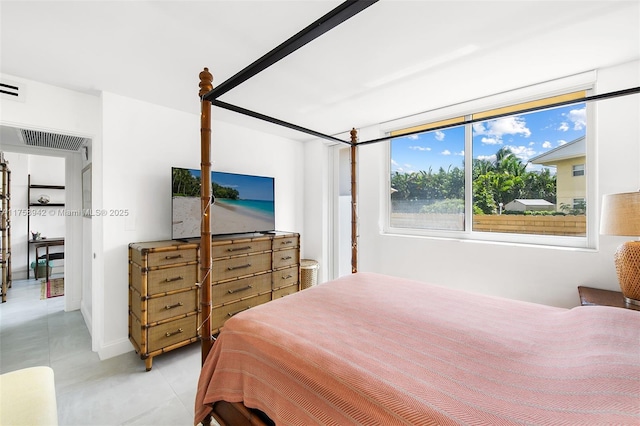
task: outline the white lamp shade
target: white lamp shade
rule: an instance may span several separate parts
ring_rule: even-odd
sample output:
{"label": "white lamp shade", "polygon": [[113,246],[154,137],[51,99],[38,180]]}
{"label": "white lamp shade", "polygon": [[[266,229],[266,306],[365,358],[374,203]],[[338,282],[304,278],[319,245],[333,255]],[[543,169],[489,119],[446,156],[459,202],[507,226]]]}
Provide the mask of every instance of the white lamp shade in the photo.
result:
{"label": "white lamp shade", "polygon": [[609,194],[603,196],[602,201],[600,229],[600,234],[607,235],[630,236],[640,236],[640,191],[627,193]]}

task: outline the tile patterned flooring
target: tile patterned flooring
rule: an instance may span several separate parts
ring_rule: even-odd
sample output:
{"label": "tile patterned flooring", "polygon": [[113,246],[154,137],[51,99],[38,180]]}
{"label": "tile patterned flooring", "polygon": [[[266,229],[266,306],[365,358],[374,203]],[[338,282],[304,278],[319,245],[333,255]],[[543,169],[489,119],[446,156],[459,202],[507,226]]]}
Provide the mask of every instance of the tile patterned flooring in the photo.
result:
{"label": "tile patterned flooring", "polygon": [[113,358],[101,361],[96,353],[91,351],[91,338],[80,311],[64,312],[64,296],[40,301],[40,281],[32,280],[15,281],[7,294],[7,302],[0,304],[0,373],[38,365],[45,365],[54,368],[59,425],[139,425],[160,426],[193,425],[194,400],[200,367],[200,349],[198,344],[193,344],[154,358],[152,371],[146,372],[144,362],[133,351]]}

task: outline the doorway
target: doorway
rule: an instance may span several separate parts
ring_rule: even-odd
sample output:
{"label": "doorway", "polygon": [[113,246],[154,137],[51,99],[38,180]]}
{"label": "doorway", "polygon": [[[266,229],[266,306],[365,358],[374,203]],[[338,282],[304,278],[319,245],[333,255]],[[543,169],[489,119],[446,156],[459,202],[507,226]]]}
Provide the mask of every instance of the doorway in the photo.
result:
{"label": "doorway", "polygon": [[[12,171],[12,256],[13,279],[35,278],[31,264],[35,257],[35,244],[31,232],[49,238],[64,238],[64,261],[55,261],[52,265],[52,273],[64,277],[64,298],[65,312],[82,309],[84,317],[90,321],[91,312],[83,307],[85,295],[83,291],[83,246],[85,229],[91,230],[90,226],[84,227],[84,217],[73,213],[82,211],[81,173],[84,162],[89,161],[83,149],[70,150],[53,146],[39,145],[28,145],[21,133],[22,129],[1,125],[0,130],[0,147]],[[38,199],[47,200],[56,206],[40,206]],[[84,147],[89,145],[92,140],[82,137]],[[11,302],[11,292],[9,288],[7,302]],[[51,188],[64,186],[64,190]],[[27,218],[33,208],[33,215]],[[88,266],[90,275],[91,262]],[[47,132],[36,132],[42,134]]]}

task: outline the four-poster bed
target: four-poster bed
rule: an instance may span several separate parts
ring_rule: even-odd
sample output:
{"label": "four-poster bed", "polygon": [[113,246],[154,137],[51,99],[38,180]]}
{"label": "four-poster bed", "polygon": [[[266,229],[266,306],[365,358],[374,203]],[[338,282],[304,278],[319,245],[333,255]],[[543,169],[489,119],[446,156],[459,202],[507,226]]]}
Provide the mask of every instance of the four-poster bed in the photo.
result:
{"label": "four-poster bed", "polygon": [[[208,313],[211,309],[211,236],[209,221],[204,219],[200,243],[202,372],[198,387],[195,421],[206,423],[211,415],[223,425],[310,424],[345,424],[542,423],[557,422],[579,423],[583,421],[626,423],[640,421],[639,393],[640,367],[637,350],[640,333],[633,325],[638,319],[636,312],[612,308],[578,308],[570,310],[465,293],[397,278],[358,272],[356,170],[357,147],[390,139],[382,138],[359,143],[355,127],[350,133],[350,142],[220,101],[217,98],[320,35],[374,4],[376,0],[347,1],[214,89],[213,78],[206,67],[200,74],[201,122],[202,214],[208,218],[211,199],[210,184],[203,179],[210,174],[211,110],[212,105],[350,146],[351,159],[352,275],[250,310],[228,320],[215,345],[210,330]],[[639,93],[640,87],[582,99],[586,102]]]}

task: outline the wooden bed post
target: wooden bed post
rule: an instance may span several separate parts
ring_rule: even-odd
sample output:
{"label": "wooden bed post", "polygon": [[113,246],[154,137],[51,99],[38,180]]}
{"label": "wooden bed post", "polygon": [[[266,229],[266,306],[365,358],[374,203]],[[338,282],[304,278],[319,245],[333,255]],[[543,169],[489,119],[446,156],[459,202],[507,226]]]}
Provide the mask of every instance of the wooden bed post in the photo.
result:
{"label": "wooden bed post", "polygon": [[350,152],[351,164],[351,236],[352,258],[351,257],[352,273],[358,273],[358,268],[357,264],[358,260],[357,223],[358,222],[357,211],[356,174],[357,135],[357,131],[354,127],[350,132],[351,138],[351,148]]}
{"label": "wooden bed post", "polygon": [[201,210],[202,216],[200,247],[200,284],[201,332],[201,359],[203,365],[213,345],[210,320],[212,303],[211,298],[211,269],[212,265],[211,250],[211,227],[210,212],[212,196],[211,191],[211,103],[202,97],[212,89],[213,76],[206,67],[200,74],[199,95],[201,99]]}

